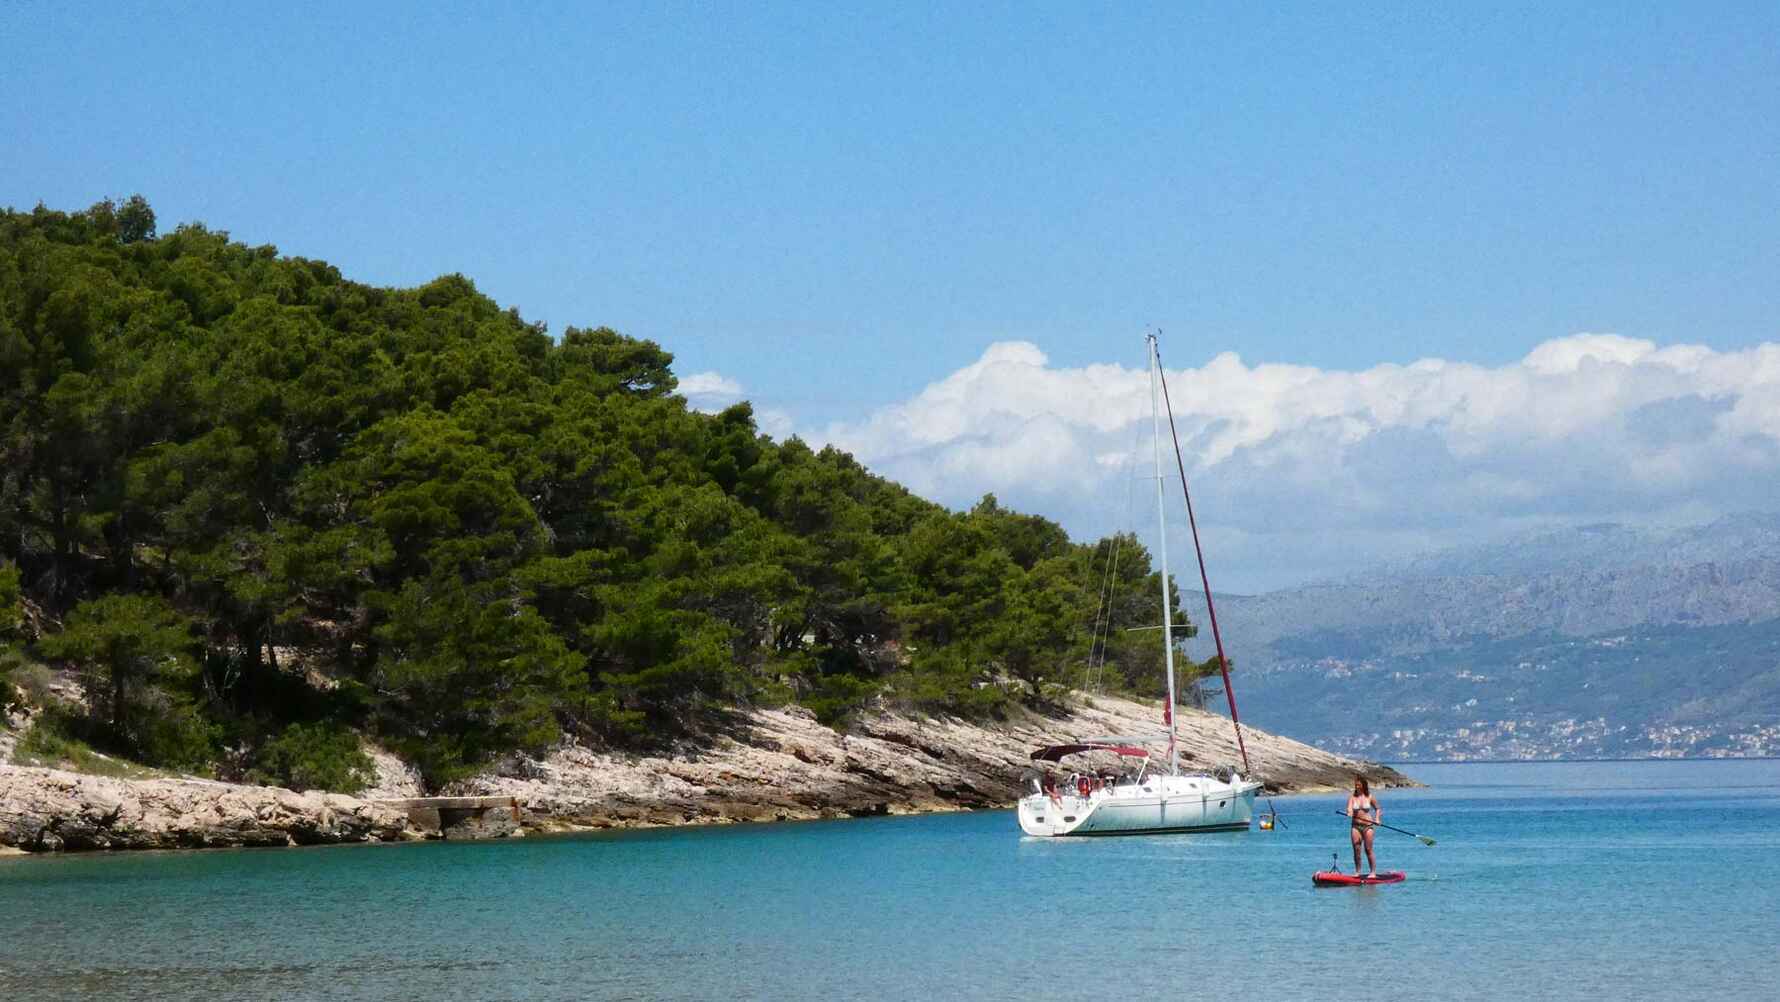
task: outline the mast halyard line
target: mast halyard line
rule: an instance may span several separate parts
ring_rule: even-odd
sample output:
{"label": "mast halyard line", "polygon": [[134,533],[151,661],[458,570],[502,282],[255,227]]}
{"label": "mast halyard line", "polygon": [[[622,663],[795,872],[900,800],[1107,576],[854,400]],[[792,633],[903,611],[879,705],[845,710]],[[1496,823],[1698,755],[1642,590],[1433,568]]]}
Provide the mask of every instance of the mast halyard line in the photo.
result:
{"label": "mast halyard line", "polygon": [[1169,730],[1170,775],[1178,775],[1178,752],[1175,719],[1176,696],[1172,631],[1172,615],[1166,534],[1165,503],[1160,452],[1161,400],[1158,388],[1159,350],[1157,334],[1146,334],[1150,357],[1150,384],[1152,400],[1153,434],[1153,459],[1155,473],[1159,535],[1158,542],[1161,576],[1162,627],[1164,634],[1164,645],[1167,685],[1167,701],[1165,712]]}
{"label": "mast halyard line", "polygon": [[[1103,587],[1101,606],[1097,611],[1096,625],[1100,625],[1100,609],[1105,611],[1104,631],[1099,631],[1100,642],[1098,663],[1094,659],[1091,645],[1089,661],[1090,679],[1088,685],[1090,692],[1101,693],[1112,630],[1113,610],[1113,599],[1118,587],[1118,570],[1122,552],[1120,534],[1116,529],[1112,536],[1111,552]],[[1135,530],[1135,486],[1139,479],[1129,475],[1134,471],[1141,442],[1141,431],[1136,429],[1130,449],[1126,451],[1120,475],[1127,481],[1126,506],[1121,525]]]}
{"label": "mast halyard line", "polygon": [[1168,405],[1170,433],[1187,510],[1210,623],[1222,678],[1245,774],[1251,776],[1253,772],[1247,753],[1229,673],[1227,657],[1222,643],[1202,548],[1200,542],[1171,405],[1159,356],[1159,347],[1155,347],[1156,367],[1164,400]]}

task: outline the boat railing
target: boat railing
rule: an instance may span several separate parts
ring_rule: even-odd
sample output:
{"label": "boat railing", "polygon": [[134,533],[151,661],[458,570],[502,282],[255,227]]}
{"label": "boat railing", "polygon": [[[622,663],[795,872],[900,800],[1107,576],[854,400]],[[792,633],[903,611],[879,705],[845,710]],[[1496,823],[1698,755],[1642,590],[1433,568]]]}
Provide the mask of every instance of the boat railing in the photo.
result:
{"label": "boat railing", "polygon": [[1079,800],[1091,800],[1098,794],[1110,792],[1117,788],[1137,786],[1143,782],[1141,775],[1072,773],[1066,777],[1051,779],[1032,779],[1028,785],[1028,793],[1044,795],[1056,800],[1071,798]]}

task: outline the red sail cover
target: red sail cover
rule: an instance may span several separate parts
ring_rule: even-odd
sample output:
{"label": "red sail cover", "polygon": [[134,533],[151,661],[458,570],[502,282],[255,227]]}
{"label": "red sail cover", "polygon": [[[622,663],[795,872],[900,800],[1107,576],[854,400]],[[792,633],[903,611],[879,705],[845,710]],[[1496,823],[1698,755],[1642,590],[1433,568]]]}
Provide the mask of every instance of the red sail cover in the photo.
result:
{"label": "red sail cover", "polygon": [[1150,755],[1145,749],[1126,745],[1102,744],[1065,744],[1038,748],[1031,754],[1030,759],[1034,761],[1057,761],[1064,757],[1075,754],[1096,751],[1107,751],[1125,757],[1146,758]]}

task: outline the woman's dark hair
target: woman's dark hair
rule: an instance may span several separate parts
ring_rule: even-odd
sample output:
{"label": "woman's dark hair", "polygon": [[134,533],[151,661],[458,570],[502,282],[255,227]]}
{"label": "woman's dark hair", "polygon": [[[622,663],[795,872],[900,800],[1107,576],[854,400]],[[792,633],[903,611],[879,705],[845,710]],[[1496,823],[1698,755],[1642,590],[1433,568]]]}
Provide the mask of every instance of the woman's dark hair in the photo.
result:
{"label": "woman's dark hair", "polygon": [[1363,775],[1356,774],[1354,777],[1355,784],[1361,793],[1366,795],[1370,795],[1369,783]]}

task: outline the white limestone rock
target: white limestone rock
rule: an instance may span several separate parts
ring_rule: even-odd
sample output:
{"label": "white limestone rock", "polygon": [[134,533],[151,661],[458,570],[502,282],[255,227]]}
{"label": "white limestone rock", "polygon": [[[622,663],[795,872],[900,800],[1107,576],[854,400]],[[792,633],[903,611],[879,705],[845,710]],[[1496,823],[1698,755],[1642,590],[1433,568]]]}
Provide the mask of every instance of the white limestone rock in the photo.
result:
{"label": "white limestone rock", "polygon": [[40,768],[0,766],[0,845],[31,851],[95,849],[323,844],[413,837],[404,814],[398,810],[350,797],[184,779],[122,780]]}

